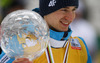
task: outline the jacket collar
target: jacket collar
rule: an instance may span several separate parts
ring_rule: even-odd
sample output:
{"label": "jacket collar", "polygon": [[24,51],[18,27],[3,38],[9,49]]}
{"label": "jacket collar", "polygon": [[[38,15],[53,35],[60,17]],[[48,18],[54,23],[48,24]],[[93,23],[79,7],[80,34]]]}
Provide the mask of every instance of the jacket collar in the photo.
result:
{"label": "jacket collar", "polygon": [[[50,46],[53,48],[61,48],[66,46],[67,42],[67,41],[70,37],[72,32],[70,28],[69,27],[68,31],[67,31],[68,34],[67,35],[64,39],[65,40],[61,40],[64,34],[65,33],[67,32],[60,32],[58,32],[54,31],[50,29]],[[69,32],[69,30],[70,30],[70,31]]]}
{"label": "jacket collar", "polygon": [[70,26],[68,30],[68,31],[64,32],[60,32],[54,31],[50,29],[49,28],[50,32],[50,38],[60,41],[63,37],[65,32],[66,33],[67,32],[67,36],[63,39],[66,40],[71,36],[72,32],[70,28]]}

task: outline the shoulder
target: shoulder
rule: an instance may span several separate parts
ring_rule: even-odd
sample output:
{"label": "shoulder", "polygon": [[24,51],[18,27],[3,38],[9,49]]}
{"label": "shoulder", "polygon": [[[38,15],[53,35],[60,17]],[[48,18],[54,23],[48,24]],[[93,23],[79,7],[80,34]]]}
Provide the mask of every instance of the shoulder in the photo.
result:
{"label": "shoulder", "polygon": [[81,44],[81,47],[83,42],[83,46],[84,44],[87,52],[87,54],[88,58],[87,63],[92,63],[92,61],[88,48],[83,38],[81,37],[74,37],[78,39]]}
{"label": "shoulder", "polygon": [[82,43],[83,42],[85,46],[87,46],[84,39],[82,37],[78,37],[81,41],[82,39]]}
{"label": "shoulder", "polygon": [[86,48],[87,46],[83,38],[81,37],[72,37],[74,40],[77,39],[79,43],[85,45]]}

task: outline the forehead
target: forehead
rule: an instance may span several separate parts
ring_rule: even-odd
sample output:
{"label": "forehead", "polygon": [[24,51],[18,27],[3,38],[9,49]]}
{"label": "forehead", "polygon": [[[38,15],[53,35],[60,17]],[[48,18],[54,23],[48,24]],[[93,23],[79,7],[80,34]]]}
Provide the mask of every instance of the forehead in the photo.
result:
{"label": "forehead", "polygon": [[[76,9],[76,6],[68,6],[66,7],[64,8],[66,9]],[[61,9],[63,9],[62,7]]]}

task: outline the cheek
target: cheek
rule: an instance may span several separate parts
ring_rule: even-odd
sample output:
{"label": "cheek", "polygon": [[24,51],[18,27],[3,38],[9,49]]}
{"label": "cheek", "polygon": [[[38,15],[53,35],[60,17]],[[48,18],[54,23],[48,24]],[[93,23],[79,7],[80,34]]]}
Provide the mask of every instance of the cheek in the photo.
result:
{"label": "cheek", "polygon": [[55,19],[54,21],[55,17],[49,16],[48,16],[46,20],[46,21],[49,26],[50,27],[55,24]]}
{"label": "cheek", "polygon": [[72,21],[71,19],[72,22],[75,18],[75,13],[72,17]]}
{"label": "cheek", "polygon": [[75,18],[75,13],[69,14],[71,13],[67,13],[65,18],[70,21],[73,21]]}
{"label": "cheek", "polygon": [[76,15],[74,12],[73,19],[75,19]]}
{"label": "cheek", "polygon": [[61,14],[59,13],[55,13],[54,15],[53,13],[51,17],[50,15],[51,19],[50,17],[50,22],[52,22],[52,24],[57,23],[55,24],[59,23],[59,21],[61,18]]}

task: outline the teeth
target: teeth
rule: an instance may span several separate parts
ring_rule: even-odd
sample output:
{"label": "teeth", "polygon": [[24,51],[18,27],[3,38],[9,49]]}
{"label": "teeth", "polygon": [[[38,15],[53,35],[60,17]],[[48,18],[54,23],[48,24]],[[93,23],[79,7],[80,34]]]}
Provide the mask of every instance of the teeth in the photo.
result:
{"label": "teeth", "polygon": [[67,24],[69,23],[65,23],[63,24]]}

